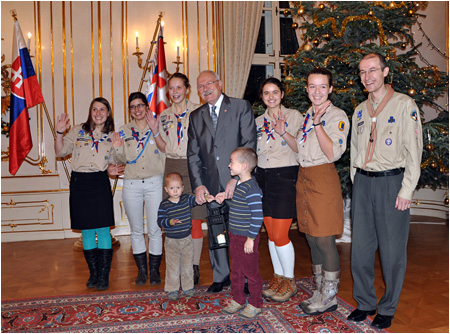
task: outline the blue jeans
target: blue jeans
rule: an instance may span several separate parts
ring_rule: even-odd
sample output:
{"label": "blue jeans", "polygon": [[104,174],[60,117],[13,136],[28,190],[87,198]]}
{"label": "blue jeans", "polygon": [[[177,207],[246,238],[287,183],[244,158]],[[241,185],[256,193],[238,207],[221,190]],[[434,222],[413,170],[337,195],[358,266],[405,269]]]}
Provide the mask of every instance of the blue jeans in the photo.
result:
{"label": "blue jeans", "polygon": [[162,189],[163,175],[161,174],[145,179],[125,179],[124,182],[122,197],[127,216],[128,216],[131,233],[131,239],[133,254],[140,254],[147,251],[144,236],[144,205],[146,214],[146,224],[149,241],[149,253],[153,255],[162,255],[162,232],[157,223],[157,218],[159,205],[162,200]]}

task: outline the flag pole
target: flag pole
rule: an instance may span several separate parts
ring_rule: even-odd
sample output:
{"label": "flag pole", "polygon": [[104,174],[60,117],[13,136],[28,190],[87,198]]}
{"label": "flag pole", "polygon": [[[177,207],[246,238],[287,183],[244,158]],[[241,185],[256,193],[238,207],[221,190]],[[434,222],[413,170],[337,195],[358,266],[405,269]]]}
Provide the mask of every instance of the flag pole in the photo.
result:
{"label": "flag pole", "polygon": [[139,86],[138,91],[141,91],[146,74],[147,73],[150,60],[154,45],[156,44],[156,41],[158,34],[159,29],[161,24],[161,20],[163,16],[161,12],[158,17],[157,23],[153,37],[150,47],[145,64],[144,65],[143,71]]}

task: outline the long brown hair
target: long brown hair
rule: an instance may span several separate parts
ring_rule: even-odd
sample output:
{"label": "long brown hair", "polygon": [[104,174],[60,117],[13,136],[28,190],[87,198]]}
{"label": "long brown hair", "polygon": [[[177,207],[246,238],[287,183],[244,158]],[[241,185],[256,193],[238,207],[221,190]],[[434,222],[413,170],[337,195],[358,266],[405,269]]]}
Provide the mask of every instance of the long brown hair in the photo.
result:
{"label": "long brown hair", "polygon": [[111,107],[109,103],[105,98],[101,97],[96,97],[98,98],[93,99],[90,105],[88,118],[86,122],[82,124],[82,129],[87,133],[94,130],[95,128],[95,123],[92,117],[92,111],[93,105],[96,101],[97,102],[101,103],[106,106],[108,111],[108,115],[103,128],[102,132],[104,133],[108,133],[114,131],[115,127],[114,126],[114,121],[112,116]]}

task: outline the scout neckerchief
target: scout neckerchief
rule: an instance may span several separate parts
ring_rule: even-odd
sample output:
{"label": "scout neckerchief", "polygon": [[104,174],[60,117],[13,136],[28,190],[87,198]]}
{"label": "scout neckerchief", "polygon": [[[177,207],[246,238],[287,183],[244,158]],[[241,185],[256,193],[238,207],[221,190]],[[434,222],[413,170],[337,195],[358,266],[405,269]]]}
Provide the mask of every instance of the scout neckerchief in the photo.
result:
{"label": "scout neckerchief", "polygon": [[106,133],[100,140],[96,141],[93,135],[93,131],[91,129],[90,134],[90,136],[93,142],[91,149],[92,151],[95,147],[96,151],[97,154],[98,152],[98,144],[102,142],[108,137],[109,133]]}
{"label": "scout neckerchief", "polygon": [[370,100],[372,100],[372,94],[369,94],[369,97],[366,103],[367,109],[368,109],[368,113],[372,120],[371,130],[365,160],[362,169],[365,169],[367,163],[371,161],[374,153],[377,136],[376,125],[377,117],[384,108],[387,103],[393,95],[394,91],[391,86],[387,85],[385,86],[387,91],[383,99],[377,108],[374,113]]}
{"label": "scout neckerchief", "polygon": [[139,149],[139,147],[142,147],[142,151],[143,151],[145,147],[144,148],[144,143],[143,143],[145,139],[146,139],[150,132],[151,131],[150,128],[148,129],[142,138],[139,138],[138,134],[134,129],[134,127],[131,127],[132,135],[138,143],[136,150],[137,152]]}
{"label": "scout neckerchief", "polygon": [[275,139],[273,135],[273,133],[274,129],[270,130],[269,129],[268,122],[265,116],[264,119],[264,128],[265,132],[267,135],[267,144],[269,141],[271,137],[274,141]]}
{"label": "scout neckerchief", "polygon": [[[146,133],[142,139],[143,140],[146,138],[145,142],[142,149],[139,154],[134,160],[130,161],[126,160],[127,164],[135,164],[140,157],[144,151],[147,145],[147,144],[152,132],[150,128]],[[132,130],[133,131],[134,131],[133,127]],[[139,149],[139,145],[138,143],[138,147]],[[133,136],[134,138],[134,135]]]}
{"label": "scout neckerchief", "polygon": [[[314,120],[308,130],[306,130],[306,126],[310,117],[311,117],[311,114],[307,113],[307,115],[305,118],[304,125],[303,123],[302,130],[303,134],[302,138],[299,143],[300,144],[306,141],[308,133],[314,128]],[[321,126],[325,126],[326,123],[324,119],[323,121],[321,121],[318,123],[323,125]],[[325,114],[324,114],[320,117],[322,118]],[[314,116],[314,112],[313,110],[313,114]]]}
{"label": "scout neckerchief", "polygon": [[182,143],[184,138],[183,131],[183,126],[181,122],[181,121],[185,116],[188,110],[187,108],[181,115],[179,115],[176,113],[174,113],[175,116],[177,120],[177,133],[178,145],[180,145],[180,140]]}

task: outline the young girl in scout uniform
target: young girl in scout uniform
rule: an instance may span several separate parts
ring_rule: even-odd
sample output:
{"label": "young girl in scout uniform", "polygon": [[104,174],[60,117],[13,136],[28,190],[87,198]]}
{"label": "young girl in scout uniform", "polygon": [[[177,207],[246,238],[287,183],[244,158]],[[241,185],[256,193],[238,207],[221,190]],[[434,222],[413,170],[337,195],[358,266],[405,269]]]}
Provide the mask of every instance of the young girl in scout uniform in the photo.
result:
{"label": "young girl in scout uniform", "polygon": [[117,160],[126,165],[125,169],[123,191],[122,196],[125,210],[129,220],[133,255],[138,269],[138,275],[135,281],[138,286],[146,283],[148,275],[147,264],[147,249],[144,237],[144,202],[149,243],[149,255],[150,285],[157,285],[161,283],[159,269],[162,256],[162,233],[157,224],[158,207],[162,199],[162,192],[164,165],[164,156],[157,147],[157,142],[161,140],[160,133],[151,130],[145,117],[149,110],[146,97],[142,92],[135,92],[130,94],[128,101],[132,121],[122,126],[119,132],[114,135],[114,144]]}
{"label": "young girl in scout uniform", "polygon": [[[97,290],[104,290],[108,288],[109,282],[109,275],[113,252],[111,245],[110,226],[114,226],[113,202],[110,182],[107,172],[108,165],[112,159],[112,137],[114,130],[114,123],[109,102],[100,96],[91,102],[89,109],[89,115],[86,122],[75,126],[64,136],[64,132],[67,130],[69,119],[67,114],[63,114],[57,117],[55,150],[56,156],[61,158],[72,154],[69,206],[70,205],[71,228],[82,230],[84,255],[90,271],[90,277],[86,284],[87,288],[97,287]],[[96,241],[95,234],[98,239],[98,247]]]}
{"label": "young girl in scout uniform", "polygon": [[269,239],[269,249],[274,271],[274,277],[270,284],[269,288],[263,291],[262,295],[275,301],[286,301],[297,292],[294,276],[294,269],[295,255],[293,245],[289,238],[289,231],[292,221],[296,214],[295,201],[295,184],[297,179],[298,167],[296,151],[292,150],[285,139],[292,141],[295,148],[295,142],[294,138],[303,120],[302,115],[296,110],[285,108],[281,103],[284,96],[284,89],[281,82],[275,78],[268,78],[261,84],[260,95],[267,108],[264,114],[256,118],[257,132],[257,147],[258,163],[255,175],[259,185],[263,192],[263,205],[264,223]]}
{"label": "young girl in scout uniform", "polygon": [[[166,158],[164,180],[169,173],[176,171],[181,174],[184,181],[184,189],[186,194],[193,194],[189,177],[187,162],[187,153],[188,133],[189,119],[190,113],[201,106],[193,103],[186,98],[190,90],[189,79],[183,73],[174,73],[169,79],[169,94],[172,105],[161,113],[159,117],[159,131],[163,140],[163,145],[159,147],[162,152],[165,152]],[[191,232],[194,254],[193,259],[194,285],[199,284],[199,266],[203,243],[202,220],[206,217],[205,206],[197,206],[192,209],[192,228]],[[169,195],[163,190],[163,197],[165,198]]]}
{"label": "young girl in scout uniform", "polygon": [[330,311],[334,311],[337,307],[336,295],[338,291],[340,273],[339,256],[336,246],[335,236],[343,233],[343,202],[339,177],[334,164],[345,151],[349,126],[348,118],[345,112],[331,104],[328,98],[332,91],[332,73],[324,68],[315,68],[307,76],[307,88],[308,96],[312,103],[312,107],[308,109],[304,122],[297,136],[298,158],[300,165],[297,183],[297,213],[299,230],[305,234],[311,250],[312,264],[316,289],[312,297],[303,301],[299,305],[305,313],[315,315]]}

